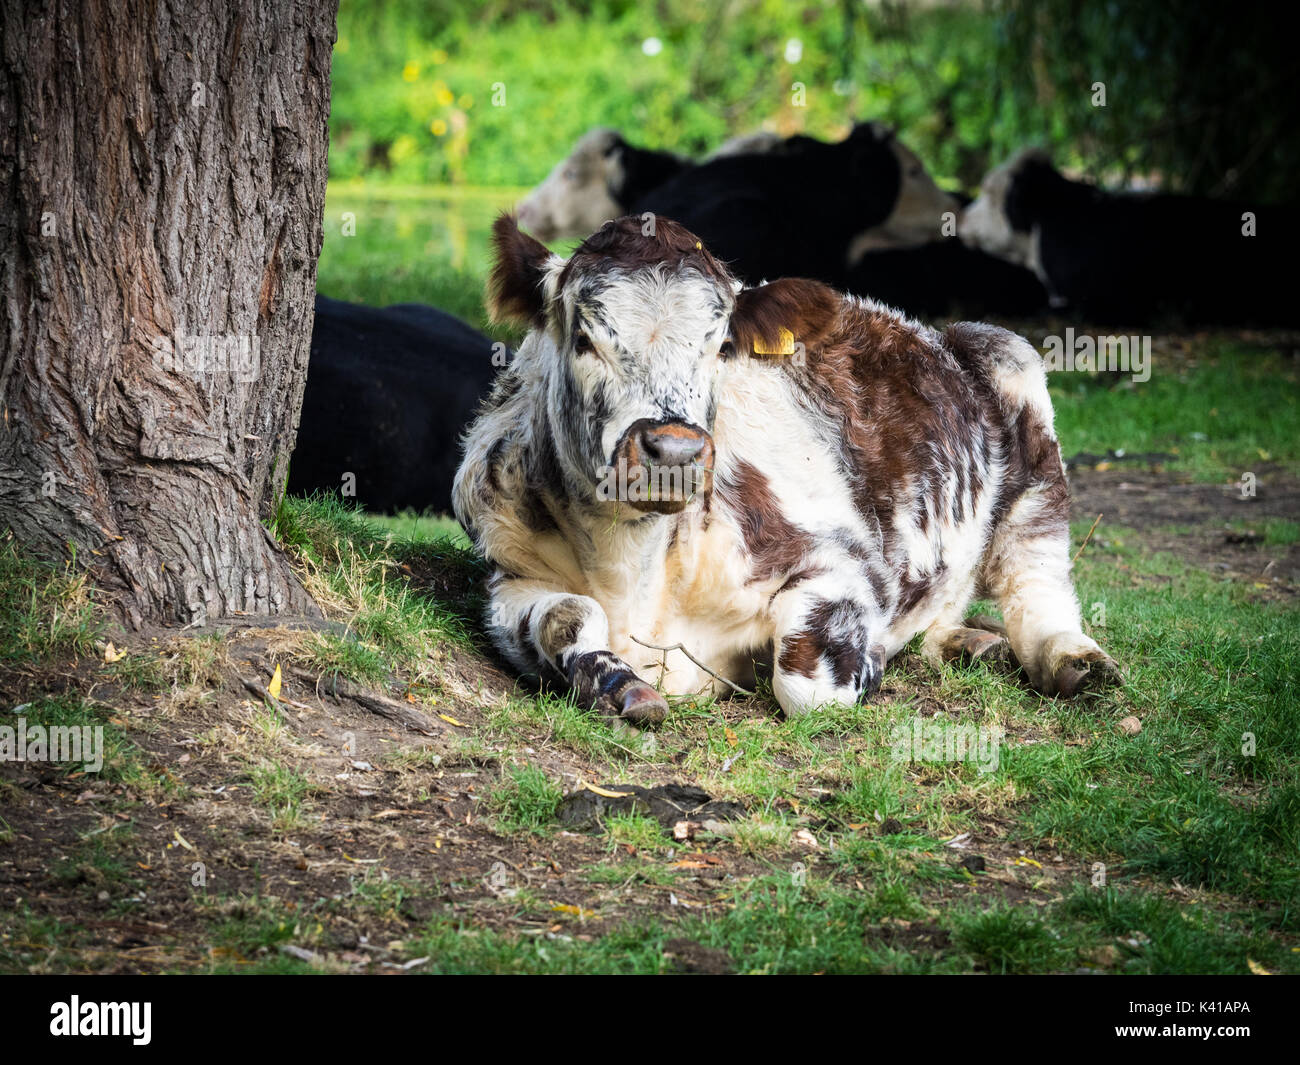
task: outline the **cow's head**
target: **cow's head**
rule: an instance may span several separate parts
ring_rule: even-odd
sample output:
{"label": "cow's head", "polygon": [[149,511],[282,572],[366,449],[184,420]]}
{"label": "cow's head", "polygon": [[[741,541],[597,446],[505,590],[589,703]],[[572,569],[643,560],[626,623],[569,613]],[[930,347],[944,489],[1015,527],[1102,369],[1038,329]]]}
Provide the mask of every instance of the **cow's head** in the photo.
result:
{"label": "cow's head", "polygon": [[956,215],[961,205],[955,197],[939,188],[919,158],[890,130],[881,123],[860,123],[850,138],[875,139],[877,152],[886,151],[889,157],[884,166],[896,175],[896,188],[888,214],[879,224],[855,236],[849,245],[847,265],[852,265],[868,251],[918,246],[942,238],[946,214]]}
{"label": "cow's head", "polygon": [[623,177],[622,155],[627,143],[619,133],[612,129],[596,128],[581,137],[568,156],[554,167],[550,174],[518,206],[519,223],[539,239],[544,241],[587,236],[606,221],[624,214],[627,208],[620,202]]}
{"label": "cow's head", "polygon": [[548,427],[568,490],[587,501],[628,504],[620,512],[678,512],[710,490],[713,464],[713,427],[723,364],[729,352],[727,327],[735,296],[735,281],[694,235],[669,219],[628,217],[606,223],[564,260],[521,231],[507,215],[494,225],[497,260],[489,284],[489,305],[495,318],[530,325],[536,330],[522,346],[520,356],[538,360]]}
{"label": "cow's head", "polygon": [[962,213],[958,233],[964,242],[980,250],[1041,273],[1036,233],[1047,213],[1063,191],[1068,191],[1069,182],[1056,171],[1045,153],[1029,148],[988,173],[981,184],[979,196]]}

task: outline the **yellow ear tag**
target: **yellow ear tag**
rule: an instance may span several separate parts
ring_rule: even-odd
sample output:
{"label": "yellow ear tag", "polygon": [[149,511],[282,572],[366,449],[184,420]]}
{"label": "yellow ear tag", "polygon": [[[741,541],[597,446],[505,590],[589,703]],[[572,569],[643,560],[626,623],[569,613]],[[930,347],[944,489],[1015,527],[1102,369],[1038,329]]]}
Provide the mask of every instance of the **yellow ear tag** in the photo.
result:
{"label": "yellow ear tag", "polygon": [[794,337],[792,331],[782,326],[778,334],[778,342],[776,348],[769,348],[760,340],[756,340],[753,349],[755,355],[771,355],[782,356],[795,354]]}

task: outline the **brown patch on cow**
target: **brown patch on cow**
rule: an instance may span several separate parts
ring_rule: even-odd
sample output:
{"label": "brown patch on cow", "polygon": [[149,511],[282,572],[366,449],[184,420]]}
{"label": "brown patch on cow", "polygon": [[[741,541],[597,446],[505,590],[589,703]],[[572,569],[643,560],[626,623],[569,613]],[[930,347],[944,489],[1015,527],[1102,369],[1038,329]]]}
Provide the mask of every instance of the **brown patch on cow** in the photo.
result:
{"label": "brown patch on cow", "polygon": [[739,525],[746,546],[752,558],[752,580],[768,579],[794,570],[812,547],[812,537],[786,517],[767,478],[750,463],[737,461],[733,473],[718,479],[717,492],[721,502],[731,510]]}
{"label": "brown patch on cow", "polygon": [[704,277],[729,290],[733,279],[727,270],[703,245],[702,241],[683,226],[667,218],[656,216],[649,235],[640,216],[626,216],[606,223],[576,248],[560,275],[560,286],[564,287],[575,273],[606,273],[612,270],[631,271],[661,265],[674,270],[693,269]]}
{"label": "brown patch on cow", "polygon": [[573,645],[587,617],[587,613],[582,603],[575,597],[562,601],[547,611],[540,623],[538,642],[544,654],[550,658],[556,658],[559,653]]}
{"label": "brown patch on cow", "polygon": [[494,223],[492,231],[496,258],[487,286],[487,306],[493,321],[529,326],[545,325],[542,265],[552,256],[546,246],[519,230],[515,216],[504,212]]}
{"label": "brown patch on cow", "polygon": [[833,639],[831,633],[837,614],[847,609],[856,613],[857,605],[847,600],[820,600],[810,609],[801,632],[783,638],[777,666],[788,672],[811,678],[815,675],[818,663],[824,660],[828,663],[834,683],[838,686],[844,686],[860,672],[864,661],[864,648],[852,639]]}
{"label": "brown patch on cow", "polygon": [[1000,501],[999,513],[1005,512],[1029,489],[1038,489],[1041,505],[1032,519],[1021,526],[1025,535],[1042,535],[1054,533],[1068,527],[1070,504],[1068,486],[1058,443],[1055,437],[1032,412],[1027,409],[1021,412],[1013,429],[1008,456],[1008,476]]}
{"label": "brown patch on cow", "polygon": [[838,293],[821,282],[799,278],[785,278],[741,292],[737,297],[730,324],[731,338],[739,351],[782,351],[783,331],[788,331],[795,344],[803,344],[805,351],[820,345],[833,326],[844,301]]}
{"label": "brown patch on cow", "polygon": [[814,677],[824,648],[812,634],[805,632],[792,636],[787,636],[782,639],[777,664],[781,670],[808,678]]}

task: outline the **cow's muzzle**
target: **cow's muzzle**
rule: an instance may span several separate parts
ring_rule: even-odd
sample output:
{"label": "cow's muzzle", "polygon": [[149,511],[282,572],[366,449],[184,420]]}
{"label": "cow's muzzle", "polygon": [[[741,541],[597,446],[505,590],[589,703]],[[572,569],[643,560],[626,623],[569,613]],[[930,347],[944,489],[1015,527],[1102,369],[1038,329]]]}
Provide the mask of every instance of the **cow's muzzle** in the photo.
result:
{"label": "cow's muzzle", "polygon": [[641,419],[631,425],[614,448],[612,478],[606,480],[614,491],[606,497],[627,503],[636,509],[649,512],[676,513],[711,490],[714,459],[714,444],[708,432],[682,421],[659,421]]}

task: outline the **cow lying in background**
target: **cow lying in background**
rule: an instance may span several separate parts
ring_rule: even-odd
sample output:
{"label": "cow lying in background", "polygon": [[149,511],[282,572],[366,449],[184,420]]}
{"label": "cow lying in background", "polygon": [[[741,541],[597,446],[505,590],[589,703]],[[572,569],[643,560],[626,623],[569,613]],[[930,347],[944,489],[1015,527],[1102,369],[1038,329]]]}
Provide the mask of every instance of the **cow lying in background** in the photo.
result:
{"label": "cow lying in background", "polygon": [[[556,165],[546,179],[518,204],[518,222],[540,240],[583,239],[606,221],[629,213],[633,204],[655,188],[697,164],[674,153],[634,147],[618,131],[597,127],[580,138],[566,158]],[[795,137],[784,139],[774,133],[759,131],[730,138],[702,160],[706,163],[715,158],[759,155],[783,150],[786,144],[793,146],[809,138]]]}
{"label": "cow lying in background", "polygon": [[871,250],[917,245],[939,238],[946,213],[956,217],[960,202],[938,188],[917,157],[882,125],[862,122],[840,143],[826,143],[810,137],[791,138],[781,149],[756,157],[725,157],[685,170],[632,203],[631,214],[649,213],[678,220],[699,236],[741,279],[754,284],[767,279],[797,276],[815,278],[843,287],[849,265]]}
{"label": "cow lying in background", "polygon": [[628,214],[631,204],[678,173],[694,166],[691,161],[672,153],[639,148],[628,143],[616,130],[597,127],[580,138],[568,156],[554,167],[548,177],[518,205],[519,222],[541,241],[585,238],[606,220]]}
{"label": "cow lying in background", "polygon": [[382,309],[360,306],[317,296],[307,379],[295,450],[291,458],[287,490],[292,494],[338,493],[372,511],[387,512],[408,509],[448,511],[452,481],[459,459],[459,437],[495,374],[493,342],[458,319],[434,308],[416,304],[397,305]]}
{"label": "cow lying in background", "polygon": [[954,236],[913,247],[868,251],[856,260],[845,274],[844,287],[848,292],[869,297],[916,317],[929,318],[957,316],[977,317],[1004,316],[1029,317],[1048,309],[1047,291],[1032,270],[967,246]]}
{"label": "cow lying in background", "polygon": [[[607,223],[564,261],[504,218],[494,228],[497,256],[488,297],[495,315],[532,328],[469,432],[454,489],[455,513],[491,566],[489,626],[498,648],[522,671],[556,677],[585,701],[636,723],[661,721],[668,706],[651,681],[671,695],[722,690],[715,676],[750,683],[757,661],[771,662],[775,697],[790,716],[830,703],[853,703],[877,690],[885,663],[920,631],[928,661],[1015,656],[1039,692],[1069,696],[1119,681],[1114,664],[1083,630],[1070,575],[1067,491],[1041,359],[1025,341],[996,327],[960,323],[941,333],[810,280],[783,280],[745,291],[691,232],[662,217],[648,236],[637,216]],[[1007,637],[965,626],[963,612],[975,593],[996,598],[1005,616]]]}
{"label": "cow lying in background", "polygon": [[[1190,322],[1232,324],[1300,324],[1294,305],[1292,271],[1283,266],[1294,254],[1300,232],[1296,210],[1166,194],[1109,192],[1063,177],[1040,151],[1028,150],[986,175],[979,198],[965,210],[958,229],[961,239],[976,248],[1032,269],[1050,292],[1053,303],[1095,320],[1127,323],[1160,322],[1171,316]],[[1247,214],[1254,216],[1255,236],[1244,235]]]}

